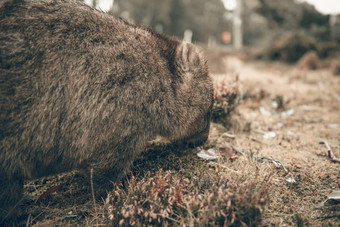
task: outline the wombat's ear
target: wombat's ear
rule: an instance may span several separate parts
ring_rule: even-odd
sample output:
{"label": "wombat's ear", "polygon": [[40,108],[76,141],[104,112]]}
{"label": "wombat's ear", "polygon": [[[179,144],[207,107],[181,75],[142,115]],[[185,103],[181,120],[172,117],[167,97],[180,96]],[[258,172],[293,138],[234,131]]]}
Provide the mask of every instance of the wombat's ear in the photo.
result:
{"label": "wombat's ear", "polygon": [[177,50],[177,56],[180,66],[184,72],[186,72],[190,70],[192,70],[200,64],[200,52],[198,48],[191,44],[186,42],[184,42],[180,44]]}

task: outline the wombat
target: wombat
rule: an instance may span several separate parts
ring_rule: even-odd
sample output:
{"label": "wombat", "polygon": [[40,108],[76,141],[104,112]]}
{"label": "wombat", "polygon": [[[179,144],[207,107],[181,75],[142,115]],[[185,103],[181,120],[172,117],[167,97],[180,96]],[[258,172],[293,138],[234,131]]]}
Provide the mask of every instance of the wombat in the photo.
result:
{"label": "wombat", "polygon": [[0,2],[0,186],[0,221],[5,218],[22,197],[24,179],[31,179],[76,169],[93,169],[98,176],[110,175],[110,180],[119,180],[128,171],[136,157],[155,136],[159,135],[167,138],[174,143],[183,144],[204,142],[208,137],[211,108],[213,104],[213,89],[206,62],[200,50],[193,45],[168,36],[158,34],[151,30],[109,15],[94,9],[79,1],[65,0],[10,0]]}

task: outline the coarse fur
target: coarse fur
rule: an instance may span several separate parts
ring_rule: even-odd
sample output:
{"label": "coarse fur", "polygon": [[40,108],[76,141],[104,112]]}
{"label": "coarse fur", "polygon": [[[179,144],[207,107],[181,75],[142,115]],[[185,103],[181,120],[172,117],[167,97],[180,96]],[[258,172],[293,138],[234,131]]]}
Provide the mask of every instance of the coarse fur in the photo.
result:
{"label": "coarse fur", "polygon": [[208,138],[210,115],[213,102],[213,90],[206,63],[200,50],[193,45],[173,38],[158,34],[148,29],[93,9],[78,1],[66,0],[8,0],[0,2],[0,171],[0,222],[9,215],[11,208],[21,199],[24,180],[67,171],[74,169],[94,169],[95,173],[101,176],[108,175],[111,180],[119,180],[130,168],[135,158],[145,147],[146,143],[158,135],[168,138],[175,143],[192,143],[203,142]]}

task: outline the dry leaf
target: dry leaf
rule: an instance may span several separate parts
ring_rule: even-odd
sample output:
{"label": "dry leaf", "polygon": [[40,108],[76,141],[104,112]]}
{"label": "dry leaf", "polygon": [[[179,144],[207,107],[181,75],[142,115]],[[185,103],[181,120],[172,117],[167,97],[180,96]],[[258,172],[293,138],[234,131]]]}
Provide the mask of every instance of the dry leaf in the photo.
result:
{"label": "dry leaf", "polygon": [[222,136],[234,139],[235,137],[235,135],[230,134],[226,132],[227,133],[223,133]]}
{"label": "dry leaf", "polygon": [[264,139],[268,139],[275,138],[276,137],[276,133],[272,131],[265,133],[263,136]]}
{"label": "dry leaf", "polygon": [[334,191],[332,192],[328,195],[326,200],[317,204],[317,207],[320,208],[321,208],[326,205],[336,205],[340,203],[340,191]]}
{"label": "dry leaf", "polygon": [[334,191],[328,195],[328,199],[338,200],[340,203],[340,191]]}
{"label": "dry leaf", "polygon": [[271,116],[271,112],[267,111],[264,107],[261,106],[259,109],[260,113],[264,116]]}
{"label": "dry leaf", "polygon": [[233,148],[225,147],[221,147],[223,148],[213,148],[206,150],[202,150],[196,155],[199,157],[206,160],[213,160],[217,159],[221,157],[229,158],[232,161],[236,160],[238,157],[238,156]]}
{"label": "dry leaf", "polygon": [[229,158],[235,155],[236,153],[234,149],[226,147],[222,147],[224,148],[218,148],[218,152],[221,156]]}
{"label": "dry leaf", "polygon": [[296,184],[297,183],[295,179],[293,178],[287,178],[286,181],[291,184]]}
{"label": "dry leaf", "polygon": [[295,110],[293,109],[288,110],[283,112],[281,112],[281,117],[283,118],[287,118],[292,115],[294,114]]}
{"label": "dry leaf", "polygon": [[201,150],[198,154],[197,152],[197,156],[203,159],[208,160],[214,160],[220,158],[220,156],[218,152],[213,148],[206,150]]}

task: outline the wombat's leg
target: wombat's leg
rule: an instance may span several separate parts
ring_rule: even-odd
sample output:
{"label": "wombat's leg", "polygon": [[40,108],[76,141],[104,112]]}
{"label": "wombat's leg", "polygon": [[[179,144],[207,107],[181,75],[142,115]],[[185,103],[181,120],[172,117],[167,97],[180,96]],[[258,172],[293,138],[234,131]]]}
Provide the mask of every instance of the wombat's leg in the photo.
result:
{"label": "wombat's leg", "polygon": [[105,199],[107,196],[107,192],[113,189],[113,182],[114,182],[118,183],[120,178],[113,176],[112,172],[104,171],[102,169],[92,168],[92,175],[91,173],[91,169],[84,175],[88,176],[89,181],[84,183],[92,190],[92,185],[90,184],[93,184],[95,197],[99,200]]}
{"label": "wombat's leg", "polygon": [[117,162],[115,166],[111,167],[110,169],[106,168],[93,168],[93,179],[95,194],[98,198],[104,198],[107,196],[107,192],[113,189],[113,182],[119,183],[118,182],[125,179],[123,178],[128,174],[131,169],[131,168],[133,161],[132,159],[130,160],[124,160]]}
{"label": "wombat's leg", "polygon": [[101,196],[106,197],[106,192],[112,189],[113,185],[112,182],[118,182],[123,179],[130,170],[136,157],[137,157],[139,153],[145,145],[144,138],[142,140],[138,140],[139,138],[126,138],[121,140],[130,142],[123,144],[126,146],[120,146],[117,150],[109,152],[104,152],[103,156],[98,156],[99,160],[92,165],[93,171],[93,180],[95,187],[95,192],[96,196]]}
{"label": "wombat's leg", "polygon": [[0,186],[0,225],[6,219],[15,218],[15,213],[14,211],[19,202],[22,197],[23,191],[23,179],[24,178],[15,176],[13,177],[8,177],[8,176],[4,170],[4,169],[0,167],[0,177],[1,181]]}

